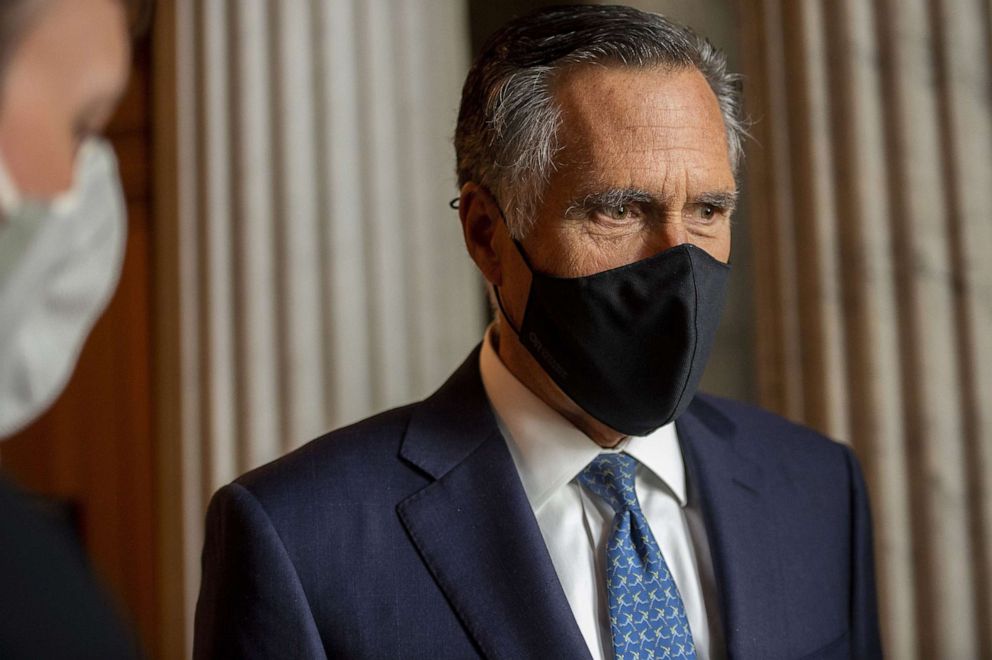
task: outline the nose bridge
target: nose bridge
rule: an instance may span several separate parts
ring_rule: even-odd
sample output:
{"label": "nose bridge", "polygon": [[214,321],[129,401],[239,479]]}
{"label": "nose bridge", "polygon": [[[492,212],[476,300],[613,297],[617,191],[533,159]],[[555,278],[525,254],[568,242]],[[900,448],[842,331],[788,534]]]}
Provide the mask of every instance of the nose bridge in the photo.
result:
{"label": "nose bridge", "polygon": [[671,213],[666,215],[658,225],[654,232],[652,232],[653,251],[658,252],[689,242],[689,235],[683,219],[680,213]]}

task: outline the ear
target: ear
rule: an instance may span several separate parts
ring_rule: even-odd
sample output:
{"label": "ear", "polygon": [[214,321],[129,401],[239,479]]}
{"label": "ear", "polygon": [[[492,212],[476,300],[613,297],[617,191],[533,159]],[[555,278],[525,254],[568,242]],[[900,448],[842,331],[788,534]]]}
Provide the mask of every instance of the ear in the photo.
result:
{"label": "ear", "polygon": [[494,286],[502,286],[502,269],[497,246],[497,236],[502,229],[503,221],[496,201],[485,188],[474,182],[466,182],[460,192],[458,211],[463,230],[463,237],[469,254],[487,281]]}

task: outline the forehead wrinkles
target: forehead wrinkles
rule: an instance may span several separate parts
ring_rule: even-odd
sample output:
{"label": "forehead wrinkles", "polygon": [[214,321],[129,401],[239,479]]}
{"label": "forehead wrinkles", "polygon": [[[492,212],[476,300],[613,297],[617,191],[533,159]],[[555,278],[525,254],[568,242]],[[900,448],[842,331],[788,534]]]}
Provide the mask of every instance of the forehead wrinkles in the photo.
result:
{"label": "forehead wrinkles", "polygon": [[555,95],[561,112],[558,161],[560,167],[608,166],[634,156],[665,157],[667,151],[697,152],[709,158],[726,159],[727,149],[722,118],[715,98],[701,74],[694,70],[667,71],[662,69],[634,70],[588,66],[583,69],[573,69],[556,83]]}

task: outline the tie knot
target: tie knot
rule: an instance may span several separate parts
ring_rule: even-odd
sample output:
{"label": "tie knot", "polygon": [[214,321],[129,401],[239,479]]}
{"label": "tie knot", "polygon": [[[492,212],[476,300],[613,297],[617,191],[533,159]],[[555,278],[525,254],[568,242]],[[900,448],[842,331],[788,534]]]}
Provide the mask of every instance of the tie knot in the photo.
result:
{"label": "tie knot", "polygon": [[633,457],[620,453],[604,453],[596,457],[578,476],[579,483],[608,503],[616,513],[631,510],[639,510],[639,504],[635,490],[635,477],[637,462]]}

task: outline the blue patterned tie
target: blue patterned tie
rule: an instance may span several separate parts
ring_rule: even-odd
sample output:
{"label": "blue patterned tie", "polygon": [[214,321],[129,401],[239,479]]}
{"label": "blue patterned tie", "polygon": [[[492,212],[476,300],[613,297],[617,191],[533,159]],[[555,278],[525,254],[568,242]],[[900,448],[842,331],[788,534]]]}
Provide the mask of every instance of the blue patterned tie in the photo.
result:
{"label": "blue patterned tie", "polygon": [[608,503],[616,511],[607,547],[607,580],[612,638],[616,659],[651,658],[696,659],[696,653],[684,606],[676,585],[640,507],[635,490],[636,459],[625,454],[603,453],[592,461],[578,476],[579,483]]}

